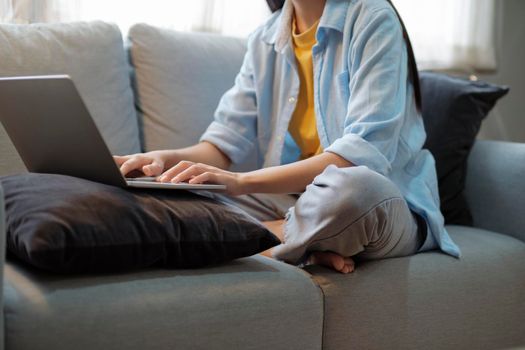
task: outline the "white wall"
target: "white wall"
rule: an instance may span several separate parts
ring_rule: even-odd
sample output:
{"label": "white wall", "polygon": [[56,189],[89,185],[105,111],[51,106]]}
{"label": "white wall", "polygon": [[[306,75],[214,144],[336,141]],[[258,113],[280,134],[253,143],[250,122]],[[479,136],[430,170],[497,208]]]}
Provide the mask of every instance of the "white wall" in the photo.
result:
{"label": "white wall", "polygon": [[525,0],[498,0],[498,21],[496,39],[498,43],[498,71],[494,74],[480,75],[481,79],[494,83],[510,86],[511,92],[499,102],[495,109],[484,122],[479,137],[483,139],[505,140],[517,142],[525,142]]}

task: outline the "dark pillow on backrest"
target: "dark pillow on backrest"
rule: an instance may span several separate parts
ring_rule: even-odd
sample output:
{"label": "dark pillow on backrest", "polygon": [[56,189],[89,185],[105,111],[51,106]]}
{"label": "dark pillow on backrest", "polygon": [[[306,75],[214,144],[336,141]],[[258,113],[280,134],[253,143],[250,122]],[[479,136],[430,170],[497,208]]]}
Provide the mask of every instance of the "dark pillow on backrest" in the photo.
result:
{"label": "dark pillow on backrest", "polygon": [[482,122],[498,100],[509,92],[509,88],[494,85],[479,81],[471,81],[431,72],[421,72],[420,77],[422,97],[422,111],[427,137],[424,147],[428,149],[435,156],[441,202],[441,210],[445,218],[445,223],[472,226],[472,217],[463,193],[465,185],[468,155],[474,143]]}
{"label": "dark pillow on backrest", "polygon": [[195,268],[255,254],[270,248],[280,243],[276,237],[257,221],[239,209],[187,191],[167,190],[123,189],[67,176],[40,174],[26,174],[0,178],[5,193],[7,244],[8,251],[20,259],[36,267],[50,271],[63,273],[76,272],[106,272],[148,267],[153,265],[171,268]]}

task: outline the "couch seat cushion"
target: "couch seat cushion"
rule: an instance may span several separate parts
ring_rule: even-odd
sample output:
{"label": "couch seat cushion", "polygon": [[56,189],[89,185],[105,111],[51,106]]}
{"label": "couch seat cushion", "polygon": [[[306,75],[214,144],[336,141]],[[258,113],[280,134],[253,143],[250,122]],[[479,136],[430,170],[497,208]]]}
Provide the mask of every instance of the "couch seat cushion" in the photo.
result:
{"label": "couch seat cushion", "polygon": [[325,298],[325,311],[323,345],[325,349],[480,349],[509,348],[525,344],[525,244],[514,238],[484,230],[459,226],[447,226],[447,230],[462,251],[462,258],[458,260],[438,252],[429,252],[410,257],[362,263],[352,275],[342,275],[317,266],[307,268],[322,288]]}
{"label": "couch seat cushion", "polygon": [[5,341],[7,349],[74,349],[78,350],[111,349],[143,350],[154,349],[321,349],[323,303],[320,291],[305,272],[297,268],[260,256],[235,261],[220,267],[196,270],[149,270],[125,274],[66,277],[44,274],[12,262],[7,263],[5,271]]}

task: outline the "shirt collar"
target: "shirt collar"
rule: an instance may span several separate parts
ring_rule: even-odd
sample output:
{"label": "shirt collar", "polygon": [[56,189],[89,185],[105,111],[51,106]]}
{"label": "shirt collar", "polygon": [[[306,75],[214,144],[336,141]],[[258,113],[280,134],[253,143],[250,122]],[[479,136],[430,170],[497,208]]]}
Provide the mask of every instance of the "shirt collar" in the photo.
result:
{"label": "shirt collar", "polygon": [[[275,20],[269,22],[268,27],[263,31],[262,38],[266,43],[275,45],[275,50],[281,52],[290,43],[291,35],[291,28],[293,17],[293,5],[291,0],[286,0],[282,9]],[[351,0],[327,0],[319,25],[318,30],[326,28],[332,29],[341,32],[343,32],[348,10],[349,4]]]}

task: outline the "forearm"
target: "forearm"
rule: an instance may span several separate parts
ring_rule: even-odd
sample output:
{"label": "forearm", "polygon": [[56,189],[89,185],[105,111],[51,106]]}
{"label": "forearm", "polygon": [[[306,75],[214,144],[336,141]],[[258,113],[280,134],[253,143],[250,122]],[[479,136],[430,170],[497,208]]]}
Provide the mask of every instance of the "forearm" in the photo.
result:
{"label": "forearm", "polygon": [[230,159],[214,145],[208,142],[201,142],[197,144],[186,148],[171,150],[160,151],[165,161],[165,169],[168,169],[178,164],[179,162],[184,160],[196,163],[202,163],[223,169],[227,169],[230,167],[231,163]]}
{"label": "forearm", "polygon": [[304,191],[307,185],[311,183],[316,176],[323,172],[326,167],[332,164],[338,167],[348,167],[354,165],[336,154],[329,152],[325,152],[321,154],[308,159],[285,165],[261,169],[243,174],[244,189],[246,193],[295,193]]}

